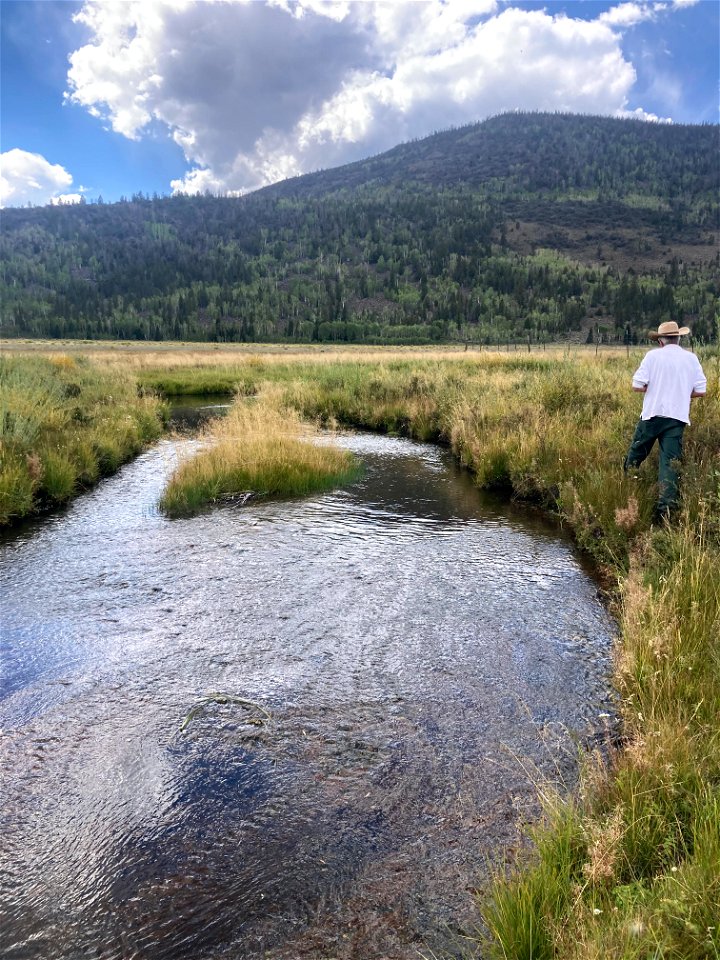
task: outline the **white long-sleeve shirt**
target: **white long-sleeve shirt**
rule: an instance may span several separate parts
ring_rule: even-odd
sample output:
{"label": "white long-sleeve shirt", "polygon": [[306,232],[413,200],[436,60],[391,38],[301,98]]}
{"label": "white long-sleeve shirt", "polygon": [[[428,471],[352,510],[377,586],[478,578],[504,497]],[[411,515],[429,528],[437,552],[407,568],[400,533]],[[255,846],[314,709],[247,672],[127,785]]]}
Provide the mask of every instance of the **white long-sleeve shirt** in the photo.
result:
{"label": "white long-sleeve shirt", "polygon": [[647,387],[644,397],[641,419],[646,420],[656,416],[673,418],[689,424],[690,399],[693,392],[702,393],[706,391],[707,382],[700,363],[693,352],[682,349],[678,344],[667,344],[646,354],[632,379],[633,386],[638,388]]}

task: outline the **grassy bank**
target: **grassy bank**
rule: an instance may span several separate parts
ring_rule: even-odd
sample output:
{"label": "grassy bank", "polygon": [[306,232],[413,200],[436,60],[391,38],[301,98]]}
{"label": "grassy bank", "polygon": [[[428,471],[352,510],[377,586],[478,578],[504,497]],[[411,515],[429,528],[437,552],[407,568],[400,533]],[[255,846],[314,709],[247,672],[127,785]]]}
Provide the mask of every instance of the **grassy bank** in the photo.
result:
{"label": "grassy bank", "polygon": [[[547,819],[535,828],[536,842],[530,857],[483,895],[482,908],[493,944],[482,949],[502,958],[577,960],[720,957],[720,642],[720,359],[717,353],[701,356],[709,381],[709,397],[693,403],[693,426],[686,432],[682,511],[672,527],[650,527],[657,469],[654,457],[632,476],[625,477],[620,465],[640,410],[640,398],[630,390],[629,379],[643,352],[569,355],[559,351],[528,355],[391,350],[223,353],[222,362],[208,350],[182,353],[144,351],[124,357],[121,350],[97,358],[108,370],[127,369],[143,383],[195,393],[199,377],[216,388],[222,380],[248,395],[265,396],[328,424],[337,421],[439,441],[450,446],[483,487],[496,488],[557,513],[614,584],[622,637],[616,650],[616,678],[624,741],[607,759],[590,758],[572,798],[547,797]],[[234,489],[253,489],[252,482],[232,481]]]}
{"label": "grassy bank", "polygon": [[536,845],[533,857],[498,882],[484,915],[494,935],[491,956],[503,958],[595,958],[702,960],[720,957],[720,732],[717,725],[720,714],[720,553],[715,525],[720,505],[716,496],[702,505],[696,523],[687,522],[640,536],[634,544],[629,575],[622,580],[622,638],[616,653],[616,682],[620,696],[625,741],[604,765],[594,758],[587,762],[579,794],[571,799],[547,798],[545,823],[535,830]]}
{"label": "grassy bank", "polygon": [[160,434],[162,427],[162,405],[156,398],[139,396],[135,376],[121,371],[101,370],[84,358],[59,355],[51,357],[0,356],[0,524],[7,524],[40,510],[67,502],[77,491],[93,484],[103,474],[110,473]]}
{"label": "grassy bank", "polygon": [[208,445],[180,464],[172,476],[160,501],[160,508],[170,516],[190,514],[211,503],[247,497],[292,497],[329,489],[355,477],[358,469],[353,457],[348,452],[332,447],[313,443],[310,427],[292,410],[278,408],[267,402],[249,404],[238,401],[223,420],[215,421],[207,438]]}

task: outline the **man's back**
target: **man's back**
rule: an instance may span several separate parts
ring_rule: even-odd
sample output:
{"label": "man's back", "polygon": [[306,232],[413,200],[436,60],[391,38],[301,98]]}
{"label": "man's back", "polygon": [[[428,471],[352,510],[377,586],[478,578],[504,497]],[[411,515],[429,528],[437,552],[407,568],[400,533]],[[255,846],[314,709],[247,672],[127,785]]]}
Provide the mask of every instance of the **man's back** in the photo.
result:
{"label": "man's back", "polygon": [[697,357],[692,352],[682,349],[678,344],[669,344],[647,353],[633,377],[633,387],[640,388],[646,386],[641,419],[646,420],[656,416],[667,417],[689,423],[690,398],[693,392],[703,393],[706,388],[706,380]]}

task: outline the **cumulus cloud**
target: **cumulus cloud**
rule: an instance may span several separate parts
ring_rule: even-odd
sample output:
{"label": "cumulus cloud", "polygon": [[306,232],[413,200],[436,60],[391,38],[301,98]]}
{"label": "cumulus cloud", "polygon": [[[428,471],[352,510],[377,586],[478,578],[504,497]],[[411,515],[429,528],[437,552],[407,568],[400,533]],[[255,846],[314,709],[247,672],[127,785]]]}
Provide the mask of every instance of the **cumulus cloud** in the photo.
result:
{"label": "cumulus cloud", "polygon": [[658,119],[629,103],[636,74],[619,45],[622,30],[659,14],[659,3],[629,2],[618,4],[592,21],[498,4],[497,0],[426,0],[422,2],[324,2],[320,0],[269,0],[265,3],[242,0],[127,0],[123,3],[87,0],[75,19],[90,31],[90,41],[71,55],[66,98],[101,118],[117,132],[133,140],[166,127],[192,167],[172,188],[185,191],[241,192],[306,171],[346,162],[389,148],[400,141],[512,109],[571,111]]}
{"label": "cumulus cloud", "polygon": [[658,10],[665,9],[659,4],[647,4],[632,2],[624,2],[602,13],[598,18],[599,22],[605,23],[612,26],[625,27],[633,26],[645,20],[654,19]]}
{"label": "cumulus cloud", "polygon": [[55,197],[53,197],[49,200],[50,205],[62,205],[79,203],[83,201],[83,195],[80,193],[69,193],[67,194],[61,194]]}
{"label": "cumulus cloud", "polygon": [[42,155],[15,148],[0,155],[0,206],[19,206],[30,202],[36,205],[58,202],[78,202],[82,199],[80,193],[63,193],[73,182],[73,176],[59,164],[52,164]]}

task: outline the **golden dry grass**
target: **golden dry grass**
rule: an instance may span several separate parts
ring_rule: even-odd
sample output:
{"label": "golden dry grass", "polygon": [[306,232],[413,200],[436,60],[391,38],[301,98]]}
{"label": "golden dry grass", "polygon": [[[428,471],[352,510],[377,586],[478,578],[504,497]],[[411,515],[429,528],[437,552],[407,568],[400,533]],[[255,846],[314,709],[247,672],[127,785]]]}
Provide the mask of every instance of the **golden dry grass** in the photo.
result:
{"label": "golden dry grass", "polygon": [[243,500],[249,497],[292,497],[328,489],[352,478],[357,474],[357,466],[351,454],[335,447],[313,443],[315,431],[300,419],[295,411],[276,407],[270,402],[246,402],[239,400],[226,417],[213,423],[201,449],[179,464],[162,495],[159,507],[170,516],[186,515],[217,501]]}

